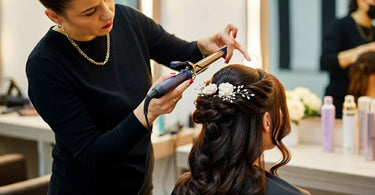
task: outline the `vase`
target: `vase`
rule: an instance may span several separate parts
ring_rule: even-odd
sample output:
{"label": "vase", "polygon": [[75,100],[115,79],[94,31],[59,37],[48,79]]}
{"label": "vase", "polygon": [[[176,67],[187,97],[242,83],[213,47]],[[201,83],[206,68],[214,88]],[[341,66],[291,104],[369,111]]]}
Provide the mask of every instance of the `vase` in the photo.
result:
{"label": "vase", "polygon": [[299,136],[298,125],[292,122],[291,123],[291,130],[289,134],[283,138],[282,142],[288,147],[290,147],[297,146],[299,143]]}

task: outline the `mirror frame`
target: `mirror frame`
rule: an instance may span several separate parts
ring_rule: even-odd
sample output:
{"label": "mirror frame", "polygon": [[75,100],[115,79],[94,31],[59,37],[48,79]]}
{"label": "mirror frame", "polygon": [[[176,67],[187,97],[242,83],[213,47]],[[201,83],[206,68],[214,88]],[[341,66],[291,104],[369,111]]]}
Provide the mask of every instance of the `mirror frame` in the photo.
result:
{"label": "mirror frame", "polygon": [[244,63],[252,67],[258,68],[262,68],[267,71],[269,71],[269,0],[247,0],[247,49],[252,58],[252,62],[248,63]]}

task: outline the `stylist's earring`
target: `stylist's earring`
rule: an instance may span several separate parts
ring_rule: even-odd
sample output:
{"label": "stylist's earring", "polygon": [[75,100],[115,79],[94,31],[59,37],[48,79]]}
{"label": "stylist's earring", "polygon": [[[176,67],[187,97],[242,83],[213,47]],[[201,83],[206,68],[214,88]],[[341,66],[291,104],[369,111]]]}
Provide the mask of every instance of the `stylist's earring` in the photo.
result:
{"label": "stylist's earring", "polygon": [[62,28],[62,25],[60,24],[56,25],[59,27],[57,28]]}

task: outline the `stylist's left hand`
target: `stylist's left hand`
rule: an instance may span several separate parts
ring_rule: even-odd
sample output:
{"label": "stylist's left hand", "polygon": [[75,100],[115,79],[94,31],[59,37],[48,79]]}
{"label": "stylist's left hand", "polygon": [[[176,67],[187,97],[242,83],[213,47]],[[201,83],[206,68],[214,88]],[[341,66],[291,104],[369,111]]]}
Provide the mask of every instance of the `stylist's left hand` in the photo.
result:
{"label": "stylist's left hand", "polygon": [[231,59],[233,55],[233,51],[236,49],[240,51],[247,60],[249,61],[251,60],[247,51],[243,46],[236,41],[236,37],[237,35],[238,29],[235,25],[231,24],[228,24],[224,29],[213,35],[212,36],[200,39],[197,43],[198,47],[203,55],[209,55],[217,51],[224,46],[228,47],[227,48],[227,54],[225,57],[225,63],[228,63],[230,59]]}

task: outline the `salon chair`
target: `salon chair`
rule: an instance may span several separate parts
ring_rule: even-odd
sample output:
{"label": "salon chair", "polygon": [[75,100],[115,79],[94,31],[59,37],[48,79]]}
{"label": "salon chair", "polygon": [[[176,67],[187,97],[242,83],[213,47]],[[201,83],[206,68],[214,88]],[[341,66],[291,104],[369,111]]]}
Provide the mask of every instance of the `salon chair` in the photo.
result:
{"label": "salon chair", "polygon": [[24,156],[20,154],[8,154],[0,156],[0,195],[46,195],[48,191],[48,187],[51,175],[47,175],[31,179],[27,179],[26,161]]}

